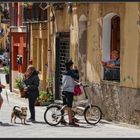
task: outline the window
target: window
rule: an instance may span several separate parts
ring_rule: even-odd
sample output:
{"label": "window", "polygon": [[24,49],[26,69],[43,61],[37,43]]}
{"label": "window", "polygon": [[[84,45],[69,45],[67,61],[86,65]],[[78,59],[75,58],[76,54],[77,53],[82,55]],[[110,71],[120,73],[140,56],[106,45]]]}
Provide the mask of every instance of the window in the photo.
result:
{"label": "window", "polygon": [[111,60],[107,62],[105,62],[103,63],[104,69],[104,80],[110,80],[119,81],[120,79],[120,64],[119,51],[115,50],[114,49],[111,53]]}
{"label": "window", "polygon": [[[29,20],[34,21],[42,21],[47,20],[47,10],[48,9],[44,10],[40,8],[40,3],[31,3],[28,2],[24,3],[24,20],[27,21]],[[46,5],[46,3],[42,3],[41,5],[42,7]]]}
{"label": "window", "polygon": [[103,68],[103,80],[118,81],[120,81],[120,17],[113,13],[111,13],[104,17],[103,24],[103,57],[103,62],[102,60]]}

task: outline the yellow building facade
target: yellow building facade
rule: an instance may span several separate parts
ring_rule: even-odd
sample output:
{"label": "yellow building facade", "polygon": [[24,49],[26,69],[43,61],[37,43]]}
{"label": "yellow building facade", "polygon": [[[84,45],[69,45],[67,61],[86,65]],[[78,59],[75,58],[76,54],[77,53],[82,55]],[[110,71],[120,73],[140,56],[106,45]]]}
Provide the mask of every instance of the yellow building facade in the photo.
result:
{"label": "yellow building facade", "polygon": [[48,47],[47,36],[48,30],[47,23],[34,23],[30,24],[31,31],[31,35],[30,46],[31,44],[30,51],[30,60],[31,60],[33,65],[36,67],[39,72],[39,73],[41,84],[40,83],[41,87],[40,88],[44,90],[45,90],[47,81],[47,68],[45,64],[47,64],[48,56]]}
{"label": "yellow building facade", "polygon": [[[129,123],[132,124],[140,124],[140,96],[139,92],[140,84],[140,71],[139,73],[140,61],[139,53],[140,51],[140,38],[139,40],[140,32],[140,2],[102,3],[64,3],[56,5],[50,5],[47,10],[48,14],[48,19],[46,23],[35,23],[31,24],[31,44],[30,57],[33,61],[33,63],[37,68],[40,71],[41,83],[42,88],[45,89],[46,85],[46,81],[48,78],[52,78],[54,86],[54,91],[55,99],[61,98],[61,85],[62,75],[64,71],[64,64],[67,59],[71,58],[78,67],[80,74],[80,81],[88,83],[92,86],[86,90],[90,92],[93,103],[101,107],[103,114],[103,118],[109,120]],[[105,80],[104,77],[103,66],[101,65],[101,61],[105,61],[110,59],[111,50],[116,49],[120,52],[120,74],[119,81],[109,80]]]}
{"label": "yellow building facade", "polygon": [[[51,61],[52,67],[51,72],[54,78],[55,84],[55,96],[59,97],[61,90],[60,86],[63,66],[64,64],[63,59],[59,57],[67,55],[68,56],[64,58],[71,58],[79,68],[80,76],[80,80],[88,83],[93,86],[89,90],[92,95],[92,99],[93,103],[99,105],[102,110],[104,115],[103,117],[108,120],[113,120],[136,124],[140,124],[139,113],[140,102],[139,89],[140,85],[139,78],[140,80],[139,65],[140,62],[139,57],[139,34],[140,36],[139,27],[140,27],[139,22],[140,3],[134,3],[130,2],[122,3],[99,3],[70,3],[71,9],[69,9],[69,3],[63,5],[63,8],[58,8],[52,7],[52,10],[50,10],[50,17],[54,16],[55,20],[50,22],[49,34],[52,53],[51,57],[52,63]],[[120,77],[119,81],[112,81],[104,80],[103,77],[104,76],[103,69],[101,62],[103,60],[108,60],[110,57],[111,49],[115,49],[119,49],[120,53]],[[62,44],[69,44],[63,46]],[[65,55],[62,55],[64,51]],[[68,54],[65,52],[69,52]]]}

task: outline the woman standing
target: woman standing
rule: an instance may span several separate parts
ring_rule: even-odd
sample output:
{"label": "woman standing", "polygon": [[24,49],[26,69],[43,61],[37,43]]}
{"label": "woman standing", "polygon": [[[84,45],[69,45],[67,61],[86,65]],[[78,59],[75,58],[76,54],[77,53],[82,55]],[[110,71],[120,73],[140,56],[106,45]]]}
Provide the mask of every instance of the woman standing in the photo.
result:
{"label": "woman standing", "polygon": [[33,65],[29,65],[26,72],[25,71],[24,79],[25,87],[24,89],[27,93],[27,97],[29,102],[30,118],[26,121],[31,122],[35,122],[35,102],[37,98],[39,95],[39,81],[40,81],[38,76],[39,72],[37,71]]}

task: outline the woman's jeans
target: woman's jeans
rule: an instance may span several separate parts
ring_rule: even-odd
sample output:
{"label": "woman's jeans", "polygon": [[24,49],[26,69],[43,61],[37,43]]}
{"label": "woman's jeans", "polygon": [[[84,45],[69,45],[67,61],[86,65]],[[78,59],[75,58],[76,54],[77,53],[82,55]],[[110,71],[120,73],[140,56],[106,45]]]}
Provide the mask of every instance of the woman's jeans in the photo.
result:
{"label": "woman's jeans", "polygon": [[35,102],[37,98],[36,96],[30,95],[28,97],[29,104],[30,116],[31,114],[30,118],[34,120],[35,120]]}

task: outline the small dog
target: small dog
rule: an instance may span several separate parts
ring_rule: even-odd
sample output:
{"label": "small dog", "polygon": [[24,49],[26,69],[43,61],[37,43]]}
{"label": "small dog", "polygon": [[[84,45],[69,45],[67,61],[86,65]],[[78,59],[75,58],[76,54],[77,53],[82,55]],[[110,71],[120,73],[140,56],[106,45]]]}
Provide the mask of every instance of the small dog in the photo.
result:
{"label": "small dog", "polygon": [[14,105],[13,110],[11,114],[11,124],[14,117],[14,123],[16,123],[16,118],[18,117],[21,121],[21,123],[26,124],[27,111],[27,107],[23,107],[15,106]]}

